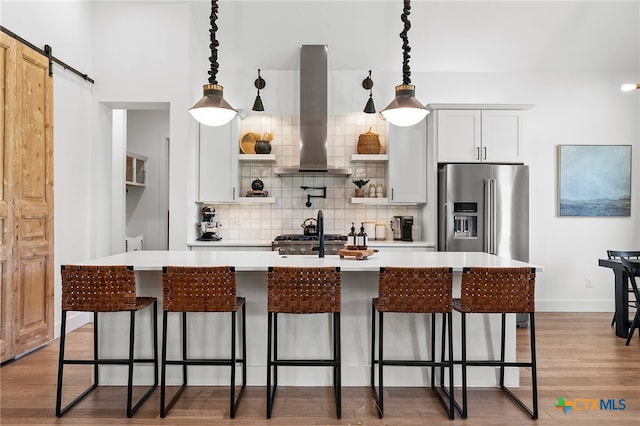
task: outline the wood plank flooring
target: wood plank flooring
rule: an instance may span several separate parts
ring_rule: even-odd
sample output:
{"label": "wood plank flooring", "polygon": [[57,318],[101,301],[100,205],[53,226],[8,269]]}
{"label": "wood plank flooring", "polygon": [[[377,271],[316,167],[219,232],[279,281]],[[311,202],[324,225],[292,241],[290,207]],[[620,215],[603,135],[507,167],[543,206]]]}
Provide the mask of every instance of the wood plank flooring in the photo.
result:
{"label": "wood plank flooring", "polygon": [[[378,419],[369,387],[343,387],[343,419],[336,420],[332,389],[322,387],[279,387],[272,419],[265,420],[265,387],[249,387],[245,392],[235,419],[229,419],[227,389],[220,387],[189,387],[165,420],[159,417],[159,388],[132,418],[128,420],[125,413],[126,387],[100,387],[59,420],[54,415],[58,346],[57,340],[45,347],[13,362],[4,365],[0,370],[0,421],[1,425],[14,424],[45,425],[55,424],[86,425],[128,424],[141,425],[380,425],[527,425],[535,423],[501,392],[495,389],[471,389],[469,395],[469,418],[449,421],[437,399],[428,388],[385,388],[385,418]],[[610,325],[611,313],[537,313],[536,319],[540,418],[537,423],[543,425],[640,425],[640,338],[634,337],[630,346],[625,346],[625,339],[617,338]],[[560,396],[584,408],[584,400],[616,400],[616,408],[621,408],[617,400],[624,399],[626,408],[622,410],[571,410],[566,414],[555,406]],[[91,330],[85,328],[70,334],[68,351],[74,355],[88,354],[91,347]],[[65,382],[68,392],[78,391],[88,384],[88,370],[75,367]],[[526,330],[518,330],[518,351],[525,360],[528,353]],[[521,371],[523,386],[516,391],[529,401],[529,371]]]}

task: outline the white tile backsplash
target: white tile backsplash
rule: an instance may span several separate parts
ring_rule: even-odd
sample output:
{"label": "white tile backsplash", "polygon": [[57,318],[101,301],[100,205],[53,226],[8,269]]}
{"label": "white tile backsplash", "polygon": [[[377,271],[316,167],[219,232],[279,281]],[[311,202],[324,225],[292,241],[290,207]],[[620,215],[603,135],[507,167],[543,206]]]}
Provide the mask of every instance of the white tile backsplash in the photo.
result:
{"label": "white tile backsplash", "polygon": [[[252,114],[241,122],[241,135],[249,131],[257,133],[272,132],[274,136],[271,153],[276,156],[277,163],[261,163],[241,162],[241,195],[251,189],[251,182],[258,177],[263,181],[265,190],[277,201],[273,204],[214,204],[218,219],[222,224],[219,235],[226,240],[269,240],[280,234],[302,232],[301,224],[307,217],[316,217],[318,209],[323,209],[326,233],[347,233],[352,222],[373,221],[387,225],[387,240],[392,238],[389,222],[394,215],[414,215],[414,235],[420,235],[419,206],[362,205],[350,203],[356,188],[351,179],[360,178],[371,180],[365,188],[368,195],[368,185],[382,184],[386,195],[386,163],[368,162],[351,162],[351,155],[357,153],[357,143],[359,135],[370,130],[378,134],[384,153],[386,149],[386,124],[375,114],[358,114],[329,116],[327,148],[329,165],[352,168],[352,177],[318,176],[278,176],[273,173],[274,167],[291,166],[299,163],[299,121],[297,115],[272,115]],[[306,208],[307,194],[321,195],[321,190],[302,191],[303,186],[327,187],[327,199],[311,198],[312,207]]]}

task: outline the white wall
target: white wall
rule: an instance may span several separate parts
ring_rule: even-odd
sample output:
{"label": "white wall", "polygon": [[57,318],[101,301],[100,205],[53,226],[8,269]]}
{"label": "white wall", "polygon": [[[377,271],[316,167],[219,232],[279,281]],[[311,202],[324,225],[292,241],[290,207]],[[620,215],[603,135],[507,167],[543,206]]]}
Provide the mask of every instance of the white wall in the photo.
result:
{"label": "white wall", "polygon": [[[639,165],[634,155],[632,216],[628,218],[561,218],[556,215],[556,152],[558,144],[631,144],[637,153],[640,133],[640,93],[620,93],[620,83],[640,81],[640,4],[626,1],[530,2],[456,2],[414,1],[411,17],[412,80],[423,103],[467,102],[472,103],[532,103],[526,136],[530,145],[531,187],[531,260],[546,267],[538,280],[538,309],[579,310],[613,310],[612,272],[596,265],[608,248],[637,248],[638,197],[637,172]],[[56,186],[56,216],[56,261],[107,254],[109,230],[93,226],[111,221],[108,211],[109,163],[105,163],[110,137],[109,102],[168,102],[170,106],[171,167],[170,198],[170,249],[184,249],[198,217],[195,205],[195,124],[186,111],[199,97],[207,76],[209,2],[21,2],[3,1],[1,24],[39,45],[51,44],[59,57],[96,78],[93,88],[58,70],[55,85]],[[332,75],[330,101],[333,114],[346,114],[361,110],[367,96],[360,83],[372,68],[376,103],[381,109],[393,96],[393,86],[401,82],[400,2],[322,2],[221,1],[219,14],[220,70],[218,77],[232,106],[250,109],[255,93],[253,82],[259,67],[268,84],[261,96],[275,114],[291,114],[297,110],[296,90],[297,46],[302,43],[328,43]],[[91,182],[75,178],[79,168],[91,177]],[[593,277],[594,289],[585,289],[585,276]],[[73,232],[74,242],[59,240]]]}

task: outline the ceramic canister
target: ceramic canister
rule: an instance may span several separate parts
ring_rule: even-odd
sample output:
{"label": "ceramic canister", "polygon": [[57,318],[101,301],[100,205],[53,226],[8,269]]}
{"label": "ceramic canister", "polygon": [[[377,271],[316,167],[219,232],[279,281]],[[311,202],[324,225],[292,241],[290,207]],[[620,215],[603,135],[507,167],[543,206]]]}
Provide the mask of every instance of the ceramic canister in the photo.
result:
{"label": "ceramic canister", "polygon": [[376,239],[375,232],[375,226],[376,226],[375,222],[364,221],[364,229],[366,233],[369,240],[371,240]]}

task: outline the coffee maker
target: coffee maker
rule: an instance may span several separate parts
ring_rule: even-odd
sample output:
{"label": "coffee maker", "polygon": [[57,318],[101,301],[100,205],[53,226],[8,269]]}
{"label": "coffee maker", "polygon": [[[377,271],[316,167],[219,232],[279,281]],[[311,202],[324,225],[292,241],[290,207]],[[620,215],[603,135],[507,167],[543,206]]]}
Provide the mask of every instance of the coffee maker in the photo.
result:
{"label": "coffee maker", "polygon": [[413,216],[393,216],[393,220],[391,222],[391,228],[393,232],[393,239],[403,241],[413,241],[412,236]]}
{"label": "coffee maker", "polygon": [[198,230],[200,234],[198,241],[218,241],[222,238],[217,234],[218,228],[222,226],[219,222],[214,220],[215,216],[215,209],[211,206],[204,206],[201,211],[201,220],[198,226]]}

